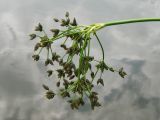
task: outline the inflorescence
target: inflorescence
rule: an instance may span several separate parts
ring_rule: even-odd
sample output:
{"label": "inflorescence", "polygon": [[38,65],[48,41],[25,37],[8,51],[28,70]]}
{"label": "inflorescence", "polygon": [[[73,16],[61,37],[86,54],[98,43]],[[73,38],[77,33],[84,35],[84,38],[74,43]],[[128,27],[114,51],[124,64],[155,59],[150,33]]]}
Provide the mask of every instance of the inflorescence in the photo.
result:
{"label": "inflorescence", "polygon": [[[59,95],[66,99],[70,105],[72,109],[77,109],[85,104],[84,98],[88,97],[92,109],[101,106],[100,102],[98,100],[98,93],[93,90],[95,84],[92,82],[96,80],[97,85],[101,85],[104,86],[103,75],[104,71],[117,72],[123,79],[127,73],[121,68],[118,70],[115,69],[106,64],[104,60],[104,52],[103,47],[96,33],[99,29],[103,28],[105,24],[101,23],[98,23],[86,26],[84,25],[78,25],[77,20],[74,18],[72,21],[69,17],[69,13],[66,11],[65,18],[60,20],[56,18],[52,19],[57,23],[61,23],[59,25],[65,29],[57,29],[55,28],[50,30],[53,36],[49,37],[44,30],[43,26],[39,23],[35,28],[36,34],[30,34],[30,41],[38,37],[39,41],[34,48],[35,54],[32,56],[35,61],[38,61],[40,58],[40,54],[44,48],[47,50],[47,56],[45,62],[44,61],[45,66],[55,66],[55,64],[58,64],[58,68],[55,71],[51,69],[47,70],[48,78],[56,71],[57,79],[56,84],[57,88],[59,88],[57,93],[51,90],[47,85],[43,85],[43,87],[46,91],[46,98],[50,99],[54,98],[55,95]],[[93,34],[101,47],[102,53],[102,59],[97,60],[92,56],[90,54],[90,49],[91,37]],[[61,39],[65,38],[60,46],[65,52],[64,56],[60,56],[57,52],[53,50],[52,46],[56,40]],[[72,42],[70,46],[65,43]],[[78,58],[78,64],[75,64],[75,62]],[[39,32],[41,36],[36,33]]]}

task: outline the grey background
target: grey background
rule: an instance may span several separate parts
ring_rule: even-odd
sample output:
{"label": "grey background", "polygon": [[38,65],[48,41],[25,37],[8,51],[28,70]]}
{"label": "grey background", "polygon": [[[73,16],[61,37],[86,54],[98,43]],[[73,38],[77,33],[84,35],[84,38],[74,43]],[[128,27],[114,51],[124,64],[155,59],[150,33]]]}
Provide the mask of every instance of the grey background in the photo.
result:
{"label": "grey background", "polygon": [[[109,27],[101,30],[98,34],[103,44],[105,51],[105,61],[110,64],[118,68],[123,66],[129,75],[124,79],[122,79],[116,74],[106,72],[103,77],[105,82],[105,87],[97,87],[97,90],[100,91],[100,99],[102,103],[102,107],[90,112],[89,106],[82,108],[78,111],[72,111],[69,106],[64,100],[57,98],[53,100],[49,101],[44,98],[44,91],[41,86],[44,82],[54,88],[54,77],[48,79],[45,72],[46,68],[44,67],[43,60],[37,63],[33,61],[31,57],[33,52],[34,42],[29,41],[28,35],[34,30],[34,26],[40,21],[45,27],[47,29],[54,27],[52,19],[54,17],[62,18],[65,12],[69,11],[72,17],[76,17],[79,23],[84,24],[89,24],[99,22],[106,22],[112,20],[116,20],[132,18],[153,17],[160,17],[160,1],[156,0],[85,0],[24,0],[1,0],[0,3],[0,120],[83,120],[160,120],[160,60],[160,22],[154,23],[153,22]],[[93,39],[92,46],[93,47],[92,52],[96,57],[100,57],[101,53],[100,49],[96,42]]]}

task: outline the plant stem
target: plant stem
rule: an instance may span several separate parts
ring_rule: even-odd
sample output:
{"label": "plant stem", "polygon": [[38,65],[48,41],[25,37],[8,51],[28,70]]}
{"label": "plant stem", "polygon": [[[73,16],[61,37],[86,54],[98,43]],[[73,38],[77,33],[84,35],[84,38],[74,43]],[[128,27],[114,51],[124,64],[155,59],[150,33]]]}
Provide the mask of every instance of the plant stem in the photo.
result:
{"label": "plant stem", "polygon": [[[134,23],[141,22],[149,22],[160,21],[160,18],[137,18],[139,19],[134,19],[122,20],[114,21],[103,23],[102,22],[102,27],[101,27],[98,29],[97,30],[101,29],[107,26],[117,25],[124,24]],[[101,23],[100,22],[100,24],[101,24]]]}
{"label": "plant stem", "polygon": [[95,31],[94,34],[96,37],[100,45],[102,52],[102,58],[104,62],[104,50],[102,45]]}

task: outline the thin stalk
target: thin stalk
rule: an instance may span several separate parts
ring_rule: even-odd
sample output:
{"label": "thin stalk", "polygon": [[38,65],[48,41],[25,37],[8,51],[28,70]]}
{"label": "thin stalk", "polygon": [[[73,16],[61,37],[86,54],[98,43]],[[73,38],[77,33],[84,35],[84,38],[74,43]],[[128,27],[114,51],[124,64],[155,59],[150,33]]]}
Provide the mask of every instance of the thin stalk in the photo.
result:
{"label": "thin stalk", "polygon": [[47,59],[49,59],[49,48],[47,48]]}
{"label": "thin stalk", "polygon": [[38,56],[40,54],[43,48],[42,47],[38,53]]}
{"label": "thin stalk", "polygon": [[[101,29],[107,26],[110,26],[124,24],[134,23],[141,22],[149,22],[160,21],[160,18],[139,18],[137,19],[132,19],[124,20],[112,21],[110,22],[102,23],[102,27],[101,27],[98,29],[97,30]],[[100,22],[100,24],[101,24],[101,23]]]}
{"label": "thin stalk", "polygon": [[90,40],[89,38],[88,45],[88,57],[90,53]]}
{"label": "thin stalk", "polygon": [[102,45],[95,31],[94,34],[96,37],[99,43],[102,50],[103,62],[104,60],[104,50]]}

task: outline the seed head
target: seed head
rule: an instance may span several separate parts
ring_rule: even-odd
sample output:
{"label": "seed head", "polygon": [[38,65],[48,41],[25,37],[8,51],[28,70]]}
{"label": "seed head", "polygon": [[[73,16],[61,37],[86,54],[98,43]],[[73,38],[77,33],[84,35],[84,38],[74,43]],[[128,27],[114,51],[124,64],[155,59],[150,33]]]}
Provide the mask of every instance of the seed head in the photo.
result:
{"label": "seed head", "polygon": [[114,72],[114,70],[111,66],[109,69],[111,72]]}
{"label": "seed head", "polygon": [[38,61],[40,57],[38,56],[40,55],[33,55],[32,58],[36,61]]}
{"label": "seed head", "polygon": [[63,65],[63,59],[60,59],[59,61],[59,65]]}
{"label": "seed head", "polygon": [[54,32],[54,36],[57,36],[60,30],[58,29],[52,29],[50,30],[53,34]]}
{"label": "seed head", "polygon": [[49,90],[49,87],[43,84],[44,85],[42,85],[45,90]]}
{"label": "seed head", "polygon": [[52,61],[56,61],[54,60],[59,61],[57,60],[61,57],[60,56],[56,54],[56,52],[55,52],[53,53],[52,54]]}
{"label": "seed head", "polygon": [[68,80],[64,79],[63,78],[64,84],[69,84]]}
{"label": "seed head", "polygon": [[60,21],[56,18],[54,18],[52,19],[56,22],[58,22]]}
{"label": "seed head", "polygon": [[93,80],[94,76],[94,72],[91,72],[91,77]]}
{"label": "seed head", "polygon": [[81,97],[79,100],[81,105],[83,106],[85,103]]}
{"label": "seed head", "polygon": [[53,65],[53,64],[52,60],[48,59],[45,61],[45,66],[49,65],[49,64]]}
{"label": "seed head", "polygon": [[29,37],[30,35],[30,40],[32,40],[36,38],[36,34],[30,34]]}
{"label": "seed head", "polygon": [[70,76],[69,80],[72,80],[75,76],[76,75],[71,75],[73,76]]}
{"label": "seed head", "polygon": [[97,69],[100,69],[102,73],[104,70],[108,70],[109,68],[104,61],[101,61],[100,63],[96,65]]}
{"label": "seed head", "polygon": [[50,77],[52,75],[53,71],[52,70],[48,70],[47,73],[48,73],[48,77]]}
{"label": "seed head", "polygon": [[35,31],[40,31],[40,33],[43,29],[42,25],[39,23],[37,27],[36,25]]}
{"label": "seed head", "polygon": [[66,12],[65,16],[68,17],[69,17],[69,12]]}
{"label": "seed head", "polygon": [[74,18],[72,23],[69,23],[73,26],[77,26],[77,22],[75,18]]}
{"label": "seed head", "polygon": [[61,26],[66,26],[66,22],[65,19],[61,19]]}
{"label": "seed head", "polygon": [[66,24],[67,25],[69,25],[70,21],[69,17],[68,19],[67,17]]}
{"label": "seed head", "polygon": [[60,86],[60,82],[59,80],[56,84],[57,88],[58,87]]}
{"label": "seed head", "polygon": [[123,79],[125,75],[127,75],[125,71],[123,71],[123,67],[119,69],[119,74]]}
{"label": "seed head", "polygon": [[61,91],[61,95],[64,99],[66,97],[70,97],[70,96],[69,92],[65,91],[63,91],[62,93]]}
{"label": "seed head", "polygon": [[65,74],[63,70],[62,69],[58,69],[56,70],[58,73],[58,78],[65,77]]}
{"label": "seed head", "polygon": [[50,90],[46,92],[46,98],[50,99],[54,98],[55,94],[53,91]]}
{"label": "seed head", "polygon": [[37,43],[34,48],[34,51],[36,51],[40,48],[38,47],[41,47],[41,44],[39,43]]}
{"label": "seed head", "polygon": [[68,49],[65,44],[61,44],[60,46],[65,50],[69,50]]}
{"label": "seed head", "polygon": [[48,58],[45,62],[45,66],[47,66],[49,64],[49,60]]}
{"label": "seed head", "polygon": [[102,78],[99,78],[97,81],[97,86],[99,83],[104,86],[104,83]]}

